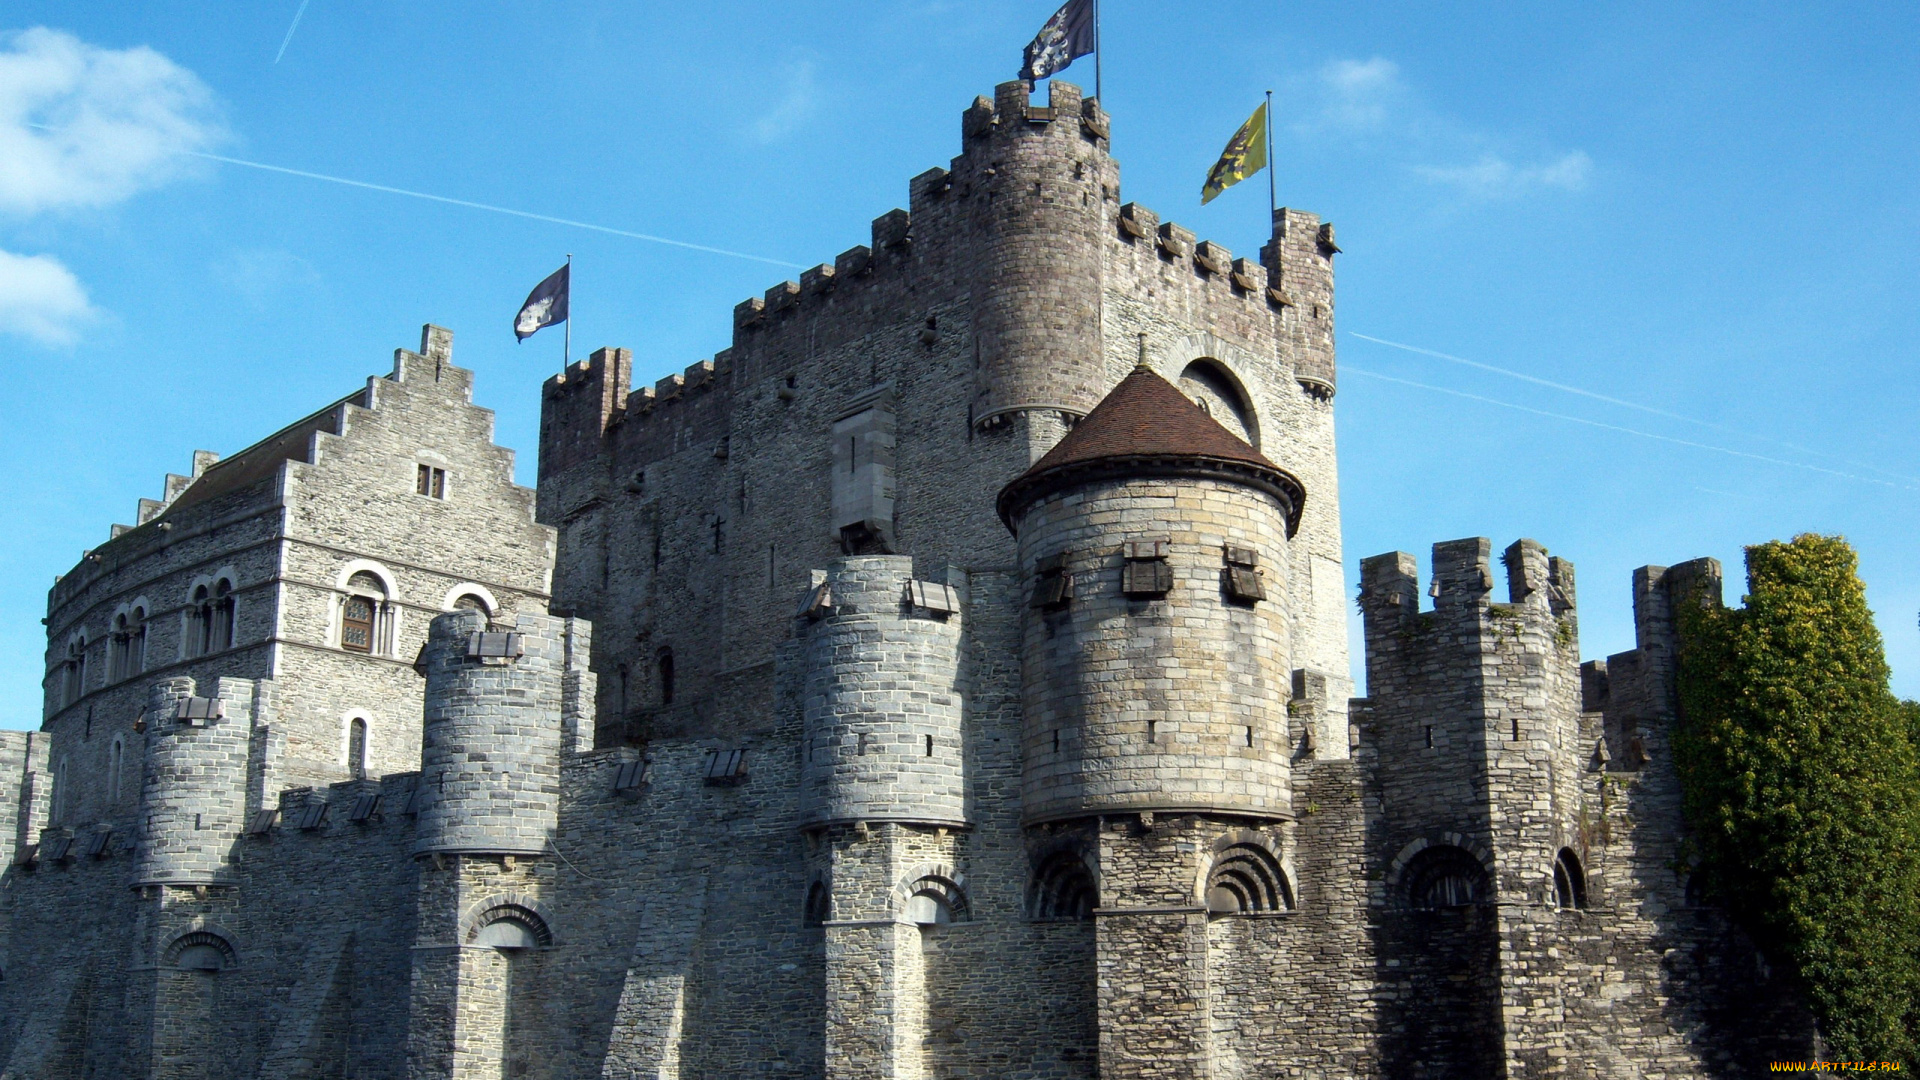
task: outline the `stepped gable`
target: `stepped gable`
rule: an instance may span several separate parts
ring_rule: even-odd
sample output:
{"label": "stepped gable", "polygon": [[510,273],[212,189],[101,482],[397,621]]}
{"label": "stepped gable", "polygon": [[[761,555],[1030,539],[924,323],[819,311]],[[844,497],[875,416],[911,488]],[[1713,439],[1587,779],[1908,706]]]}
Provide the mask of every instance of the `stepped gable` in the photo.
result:
{"label": "stepped gable", "polygon": [[1267,491],[1286,504],[1289,537],[1297,530],[1305,496],[1302,483],[1221,425],[1172,384],[1143,364],[1121,381],[1051,451],[1003,489],[996,503],[1002,520],[1016,532],[1015,514],[1033,501],[1061,487],[1112,477],[1194,476],[1236,480]]}

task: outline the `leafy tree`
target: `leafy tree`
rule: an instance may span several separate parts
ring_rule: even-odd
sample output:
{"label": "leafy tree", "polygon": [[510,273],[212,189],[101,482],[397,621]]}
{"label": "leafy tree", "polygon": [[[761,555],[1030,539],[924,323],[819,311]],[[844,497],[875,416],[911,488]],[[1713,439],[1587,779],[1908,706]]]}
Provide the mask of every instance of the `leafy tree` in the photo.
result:
{"label": "leafy tree", "polygon": [[1843,539],[1808,534],[1747,548],[1748,592],[1742,608],[1726,609],[1707,596],[1678,597],[1680,726],[1676,734],[1676,759],[1707,885],[1767,950],[1795,967],[1831,1042],[1843,1058],[1920,1062],[1920,780],[1920,705],[1893,698],[1881,639],[1868,610],[1854,552]]}

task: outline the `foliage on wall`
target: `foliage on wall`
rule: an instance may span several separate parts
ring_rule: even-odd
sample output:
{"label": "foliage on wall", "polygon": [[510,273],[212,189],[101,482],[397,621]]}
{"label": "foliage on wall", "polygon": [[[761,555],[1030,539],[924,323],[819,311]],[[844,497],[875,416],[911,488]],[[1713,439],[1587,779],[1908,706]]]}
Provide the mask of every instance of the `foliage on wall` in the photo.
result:
{"label": "foliage on wall", "polygon": [[1680,639],[1679,688],[1682,722],[1676,738],[1676,758],[1707,889],[1751,931],[1769,954],[1791,962],[1840,1058],[1920,1062],[1920,825],[1920,705],[1893,698],[1881,639],[1871,617],[1853,550],[1842,538],[1806,535],[1747,548],[1748,593],[1741,608],[1725,608],[1706,594],[1674,597]]}

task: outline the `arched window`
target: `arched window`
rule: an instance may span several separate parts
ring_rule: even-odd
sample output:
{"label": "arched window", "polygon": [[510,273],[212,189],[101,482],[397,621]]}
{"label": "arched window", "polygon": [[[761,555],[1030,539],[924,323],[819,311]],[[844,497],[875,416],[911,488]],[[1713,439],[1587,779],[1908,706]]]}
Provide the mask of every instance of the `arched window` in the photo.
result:
{"label": "arched window", "polygon": [[659,651],[657,659],[658,685],[661,705],[669,705],[673,703],[675,694],[675,671],[673,654],[671,648],[664,648]]}
{"label": "arched window", "polygon": [[370,571],[359,571],[351,576],[347,582],[348,596],[343,600],[340,644],[343,649],[366,653],[384,653],[388,651],[387,641],[390,619],[390,606],[384,582]]}
{"label": "arched window", "polygon": [[956,882],[941,877],[926,876],[913,883],[903,908],[903,914],[907,921],[918,924],[924,928],[965,920],[968,915],[968,905],[964,894]]}
{"label": "arched window", "polygon": [[118,802],[120,796],[123,779],[124,755],[124,740],[122,736],[115,736],[110,747],[107,792],[107,800],[110,806]]}
{"label": "arched window", "polygon": [[143,672],[147,632],[145,607],[135,607],[115,615],[109,657],[109,679],[116,682]]}
{"label": "arched window", "polygon": [[475,921],[467,932],[467,939],[470,944],[485,946],[505,951],[514,951],[544,947],[552,944],[552,934],[545,922],[537,912],[518,904],[504,903],[490,908]]}
{"label": "arched window", "polygon": [[63,704],[70,705],[79,699],[86,691],[86,655],[87,643],[83,634],[70,640],[67,650],[67,656],[64,666],[64,677]]}
{"label": "arched window", "polygon": [[127,613],[121,612],[114,617],[109,659],[109,679],[116,681],[129,675],[129,660],[130,636],[129,619]]}
{"label": "arched window", "polygon": [[130,677],[144,671],[148,632],[147,613],[144,605],[133,609],[130,615],[130,624],[128,632],[128,665],[123,677]]}
{"label": "arched window", "polygon": [[462,593],[453,603],[454,611],[465,610],[477,611],[491,618],[492,614],[491,609],[484,599],[474,593]]}
{"label": "arched window", "polygon": [[1554,868],[1555,902],[1560,909],[1584,909],[1587,905],[1586,884],[1578,856],[1570,849],[1562,849],[1556,858]]}
{"label": "arched window", "polygon": [[1259,439],[1257,420],[1238,379],[1212,358],[1202,358],[1189,363],[1180,375],[1179,386],[1201,409],[1229,431],[1257,448]]}
{"label": "arched window", "polygon": [[821,926],[831,918],[831,900],[829,887],[824,880],[814,880],[809,887],[803,912],[803,924],[810,927]]}
{"label": "arched window", "polygon": [[1254,843],[1237,843],[1226,847],[1216,855],[1207,880],[1206,905],[1210,914],[1238,914],[1287,911],[1293,908],[1293,897],[1284,871],[1275,856],[1264,847]]}
{"label": "arched window", "polygon": [[362,717],[353,717],[348,724],[347,754],[348,772],[353,779],[364,779],[366,775],[368,740],[368,722]]}
{"label": "arched window", "polygon": [[206,931],[193,931],[182,935],[169,944],[162,954],[163,961],[182,970],[213,974],[235,966],[236,954],[231,944],[219,935]]}
{"label": "arched window", "polygon": [[1434,910],[1467,906],[1482,902],[1485,898],[1486,873],[1480,862],[1464,849],[1448,845],[1436,845],[1422,850],[1408,865],[1405,873],[1409,902],[1415,909]]}
{"label": "arched window", "polygon": [[1092,873],[1083,858],[1074,851],[1058,851],[1044,858],[1034,870],[1029,891],[1028,906],[1030,919],[1049,921],[1075,921],[1091,919],[1093,910],[1098,904],[1098,890]]}
{"label": "arched window", "polygon": [[231,582],[223,578],[214,585],[209,619],[208,652],[230,649],[234,642],[235,616],[235,601]]}
{"label": "arched window", "polygon": [[194,587],[187,613],[186,640],[186,656],[193,657],[204,655],[210,651],[212,617],[211,588],[205,584]]}

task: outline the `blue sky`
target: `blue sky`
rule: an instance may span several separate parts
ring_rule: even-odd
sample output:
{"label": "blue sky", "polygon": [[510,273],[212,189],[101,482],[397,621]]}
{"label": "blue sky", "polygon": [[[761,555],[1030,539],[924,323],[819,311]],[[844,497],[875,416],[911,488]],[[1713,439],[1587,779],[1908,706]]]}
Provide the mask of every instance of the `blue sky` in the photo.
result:
{"label": "blue sky", "polygon": [[[1279,197],[1338,224],[1339,426],[1347,558],[1462,536],[1534,537],[1579,566],[1583,651],[1593,657],[1631,647],[1630,569],[1710,554],[1728,563],[1738,598],[1740,546],[1814,529],[1854,541],[1903,696],[1919,696],[1920,386],[1920,108],[1920,11],[1910,4],[1716,5],[1155,4],[1107,0],[1104,72],[1124,195],[1244,255],[1262,242],[1264,181],[1198,206],[1205,169],[1266,88],[1275,90]],[[378,373],[427,320],[446,325],[531,484],[540,381],[559,366],[557,333],[515,346],[509,320],[528,288],[574,253],[574,346],[628,345],[647,381],[726,346],[732,305],[790,275],[784,267],[183,156],[193,150],[683,240],[800,267],[865,241],[870,219],[905,201],[907,178],[955,154],[962,108],[1008,76],[1053,2],[688,4],[310,1],[288,40],[299,3],[9,3],[0,23],[0,410],[0,497],[17,515],[0,539],[0,682],[15,687],[0,726],[37,725],[46,587],[203,447],[228,454]],[[1062,77],[1091,82],[1086,59]]]}

